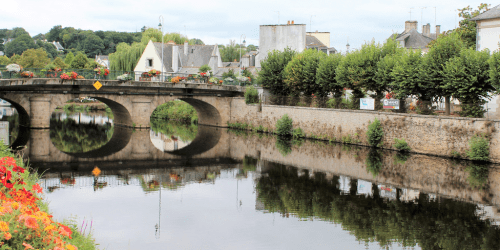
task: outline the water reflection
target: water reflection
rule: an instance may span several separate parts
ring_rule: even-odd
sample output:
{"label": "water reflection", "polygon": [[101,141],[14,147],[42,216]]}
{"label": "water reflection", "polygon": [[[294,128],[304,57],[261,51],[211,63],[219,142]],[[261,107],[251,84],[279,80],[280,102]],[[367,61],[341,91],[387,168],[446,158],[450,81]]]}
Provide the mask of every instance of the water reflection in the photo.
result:
{"label": "water reflection", "polygon": [[167,152],[176,151],[183,148],[187,146],[195,139],[198,132],[198,126],[194,124],[183,124],[178,122],[172,121],[168,121],[156,119],[152,119],[150,122],[151,126],[151,131],[150,135],[151,141],[154,145],[158,149],[163,152]]}
{"label": "water reflection", "polygon": [[54,112],[50,121],[50,138],[55,147],[64,152],[69,153],[82,153],[94,150],[100,148],[104,145],[109,142],[114,132],[114,127],[111,120],[106,116],[102,114],[89,112],[74,112],[70,115],[63,112]]}

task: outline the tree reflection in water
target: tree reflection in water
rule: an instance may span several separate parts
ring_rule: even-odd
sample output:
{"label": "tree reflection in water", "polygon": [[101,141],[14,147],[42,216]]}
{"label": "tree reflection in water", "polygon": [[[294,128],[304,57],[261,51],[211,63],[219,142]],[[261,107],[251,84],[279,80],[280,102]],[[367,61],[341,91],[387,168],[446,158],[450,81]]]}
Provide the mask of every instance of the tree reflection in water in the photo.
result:
{"label": "tree reflection in water", "polygon": [[101,147],[107,143],[111,138],[115,128],[110,124],[101,125],[97,124],[86,124],[78,123],[72,119],[58,120],[60,119],[51,119],[50,138],[55,147],[64,152],[71,153],[81,153],[90,151]]}
{"label": "tree reflection in water", "polygon": [[428,195],[422,193],[413,201],[405,201],[400,198],[401,190],[397,191],[396,199],[388,200],[380,196],[377,185],[373,184],[371,196],[357,194],[357,181],[351,180],[351,188],[349,193],[342,193],[339,187],[340,183],[338,175],[328,180],[324,173],[316,173],[312,176],[305,170],[302,175],[296,168],[273,164],[262,176],[258,178],[256,187],[259,201],[263,203],[266,210],[279,213],[285,217],[292,215],[302,219],[318,219],[341,224],[343,229],[348,231],[355,236],[357,240],[366,243],[376,241],[383,247],[388,247],[394,243],[398,243],[405,247],[414,247],[418,245],[423,249],[500,249],[500,229],[489,221],[481,219],[481,214],[477,213],[478,205],[444,198],[430,199]]}

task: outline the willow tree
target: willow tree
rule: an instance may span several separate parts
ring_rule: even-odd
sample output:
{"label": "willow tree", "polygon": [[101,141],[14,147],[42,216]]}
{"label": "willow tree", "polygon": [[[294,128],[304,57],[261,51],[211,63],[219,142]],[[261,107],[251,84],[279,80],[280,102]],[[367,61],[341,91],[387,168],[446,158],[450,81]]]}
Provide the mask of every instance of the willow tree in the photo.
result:
{"label": "willow tree", "polygon": [[116,52],[109,55],[110,66],[111,70],[124,71],[133,71],[142,55],[146,45],[142,43],[135,42],[131,46],[125,43],[121,43],[117,45]]}

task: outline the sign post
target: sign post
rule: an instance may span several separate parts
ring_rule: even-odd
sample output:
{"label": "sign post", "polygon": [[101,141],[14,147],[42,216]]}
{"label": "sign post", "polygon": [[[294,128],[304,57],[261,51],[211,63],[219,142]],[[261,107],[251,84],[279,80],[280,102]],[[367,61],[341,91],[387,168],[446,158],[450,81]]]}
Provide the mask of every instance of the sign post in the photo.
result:
{"label": "sign post", "polygon": [[360,101],[360,109],[363,110],[374,110],[374,106],[375,100],[370,98],[361,98]]}
{"label": "sign post", "polygon": [[397,109],[399,110],[400,103],[398,99],[384,99],[383,102],[383,109]]}

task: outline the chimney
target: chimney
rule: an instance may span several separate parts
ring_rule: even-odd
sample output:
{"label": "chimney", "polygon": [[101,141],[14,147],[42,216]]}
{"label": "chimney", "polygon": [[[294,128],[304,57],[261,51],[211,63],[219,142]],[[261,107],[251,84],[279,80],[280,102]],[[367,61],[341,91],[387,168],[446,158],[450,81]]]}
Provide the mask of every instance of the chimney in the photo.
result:
{"label": "chimney", "polygon": [[291,24],[294,24],[294,20],[293,21],[292,19]]}
{"label": "chimney", "polygon": [[430,25],[429,23],[423,26],[423,30],[422,32],[424,36],[430,37]]}
{"label": "chimney", "polygon": [[187,56],[188,52],[188,42],[189,41],[185,40],[184,45],[184,55]]}
{"label": "chimney", "polygon": [[290,25],[290,21],[287,21],[287,25]]}
{"label": "chimney", "polygon": [[413,29],[417,30],[418,22],[416,21],[406,21],[405,24],[405,32],[407,32],[411,30],[412,29]]}
{"label": "chimney", "polygon": [[178,70],[178,64],[179,58],[178,60],[179,50],[179,46],[176,45],[172,46],[172,69],[175,74]]}
{"label": "chimney", "polygon": [[440,25],[436,25],[436,40],[440,34]]}

